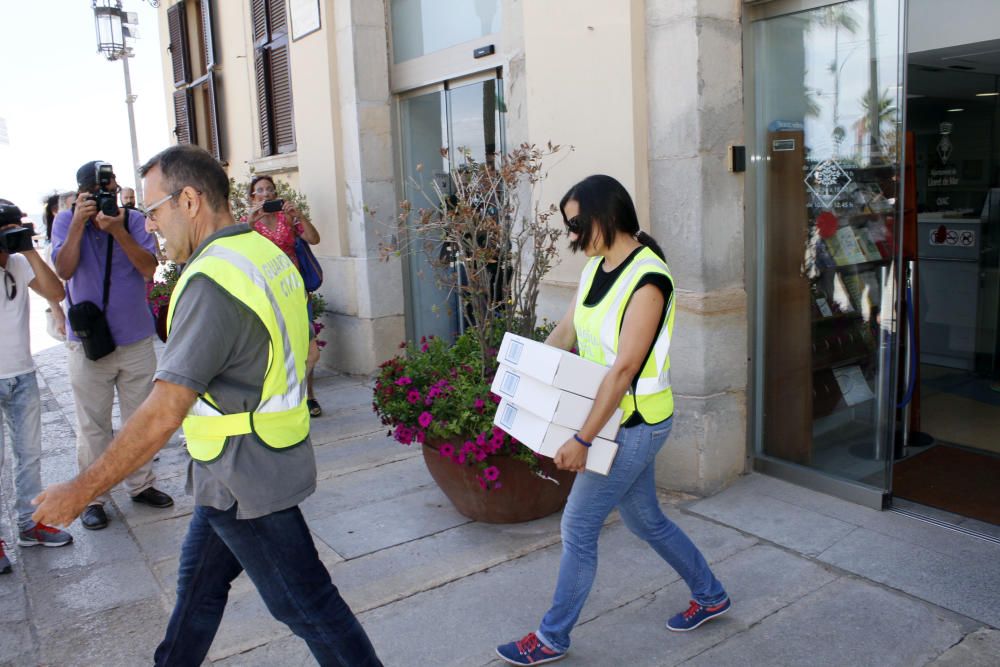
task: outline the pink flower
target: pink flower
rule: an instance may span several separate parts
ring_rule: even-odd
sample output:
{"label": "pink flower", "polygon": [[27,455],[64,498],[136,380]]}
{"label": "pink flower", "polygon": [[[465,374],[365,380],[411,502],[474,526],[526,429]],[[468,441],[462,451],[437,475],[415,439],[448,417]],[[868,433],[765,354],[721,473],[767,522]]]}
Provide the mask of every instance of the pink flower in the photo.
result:
{"label": "pink flower", "polygon": [[407,376],[402,376],[395,381],[396,386],[403,386],[407,385],[412,384],[412,379]]}
{"label": "pink flower", "polygon": [[490,481],[495,481],[499,478],[500,473],[499,469],[495,466],[490,466],[484,469],[483,474],[486,479]]}
{"label": "pink flower", "polygon": [[477,475],[476,479],[479,484],[483,490],[488,490],[487,484],[485,480],[481,477]]}
{"label": "pink flower", "polygon": [[420,414],[418,418],[418,422],[422,428],[426,429],[433,421],[433,415],[429,412],[425,411]]}
{"label": "pink flower", "polygon": [[428,352],[429,348],[428,344],[425,343],[421,345],[420,350],[420,351],[425,353]]}
{"label": "pink flower", "polygon": [[453,445],[449,443],[445,443],[440,446],[439,450],[439,454],[443,457],[447,457],[449,458],[453,456],[455,449]]}
{"label": "pink flower", "polygon": [[497,404],[501,401],[501,397],[495,394],[491,393],[490,396],[491,400],[496,404]]}
{"label": "pink flower", "polygon": [[402,444],[408,445],[412,443],[414,435],[414,433],[412,429],[404,425],[398,425],[394,433],[395,439]]}
{"label": "pink flower", "polygon": [[407,395],[407,401],[412,404],[416,403],[420,400],[421,396],[419,391],[415,390],[410,390]]}
{"label": "pink flower", "polygon": [[480,413],[482,413],[485,406],[485,402],[481,398],[477,398],[474,403],[473,407]]}

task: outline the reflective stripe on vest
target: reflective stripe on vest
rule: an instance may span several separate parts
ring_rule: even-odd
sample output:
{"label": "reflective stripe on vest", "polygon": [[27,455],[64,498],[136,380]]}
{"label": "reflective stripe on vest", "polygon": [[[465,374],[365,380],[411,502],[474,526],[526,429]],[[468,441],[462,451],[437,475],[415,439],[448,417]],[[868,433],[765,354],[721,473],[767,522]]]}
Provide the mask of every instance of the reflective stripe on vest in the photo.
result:
{"label": "reflective stripe on vest", "polygon": [[254,433],[264,445],[276,449],[291,447],[304,441],[309,431],[309,417],[306,403],[305,364],[309,342],[309,325],[303,284],[299,272],[281,249],[255,231],[218,238],[204,248],[184,269],[171,296],[167,326],[169,332],[176,305],[191,278],[197,275],[204,275],[257,315],[267,331],[269,339],[267,365],[259,404],[250,412],[223,414],[214,398],[207,393],[194,403],[183,423],[188,449],[194,459],[204,462],[216,460],[223,452],[229,437]]}
{"label": "reflective stripe on vest", "polygon": [[[603,258],[593,257],[584,268],[578,291],[574,319],[580,356],[608,367],[613,365],[617,357],[618,339],[627,305],[640,280],[648,274],[663,274],[673,283],[668,266],[650,248],[642,248],[597,305],[587,307],[584,303]],[[651,353],[644,363],[637,380],[634,392],[630,389],[620,403],[625,423],[637,408],[647,423],[659,422],[673,414],[673,398],[670,380],[670,363],[669,352],[674,320],[674,299],[671,293],[663,324],[653,344]]]}

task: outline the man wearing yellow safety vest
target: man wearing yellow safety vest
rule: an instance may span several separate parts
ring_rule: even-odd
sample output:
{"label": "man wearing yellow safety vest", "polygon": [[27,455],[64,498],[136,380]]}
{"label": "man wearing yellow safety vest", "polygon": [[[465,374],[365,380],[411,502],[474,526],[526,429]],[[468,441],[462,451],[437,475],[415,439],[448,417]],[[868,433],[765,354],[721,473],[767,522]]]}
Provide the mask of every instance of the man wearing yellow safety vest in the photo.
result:
{"label": "man wearing yellow safety vest", "polygon": [[37,497],[35,518],[66,525],[95,497],[153,456],[182,425],[191,457],[187,482],[196,505],[181,552],[176,602],[164,639],[155,652],[155,665],[198,665],[204,661],[223,615],[231,582],[245,569],[274,616],[305,640],[319,664],[347,667],[381,665],[363,628],[337,590],[320,559],[298,505],[316,489],[316,472],[305,393],[305,367],[310,335],[304,289],[299,272],[279,247],[232,218],[228,203],[229,182],[225,171],[209,153],[193,145],[177,145],[163,151],[143,166],[146,226],[165,237],[167,257],[185,264],[170,301],[167,345],[158,366],[153,391],[99,459],[72,481],[50,487]]}
{"label": "man wearing yellow safety vest", "polygon": [[[562,553],[553,601],[535,632],[497,647],[499,657],[513,665],[535,665],[559,660],[568,654],[572,632],[596,577],[599,534],[610,512],[617,507],[626,526],[675,569],[688,586],[692,599],[688,608],[665,621],[668,631],[690,631],[730,610],[730,599],[702,554],[682,530],[662,513],[656,492],[655,459],[671,432],[674,411],[669,352],[676,308],[673,281],[662,250],[653,238],[641,231],[632,199],[625,188],[611,176],[593,175],[571,187],[559,205],[573,251],[582,251],[589,259],[583,271],[576,296],[546,343],[567,350],[577,346],[581,357],[609,367],[582,428],[558,450],[553,460],[559,468],[578,471],[561,521]],[[616,437],[619,449],[607,476],[585,470],[589,446],[618,407],[624,413]]]}

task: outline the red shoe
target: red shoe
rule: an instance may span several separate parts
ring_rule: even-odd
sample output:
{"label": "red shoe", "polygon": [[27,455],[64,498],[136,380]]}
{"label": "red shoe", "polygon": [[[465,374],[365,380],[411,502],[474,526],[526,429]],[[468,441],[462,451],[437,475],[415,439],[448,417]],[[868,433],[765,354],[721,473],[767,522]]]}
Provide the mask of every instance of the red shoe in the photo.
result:
{"label": "red shoe", "polygon": [[0,575],[10,573],[12,568],[10,562],[5,553],[4,548],[4,542],[0,539]]}

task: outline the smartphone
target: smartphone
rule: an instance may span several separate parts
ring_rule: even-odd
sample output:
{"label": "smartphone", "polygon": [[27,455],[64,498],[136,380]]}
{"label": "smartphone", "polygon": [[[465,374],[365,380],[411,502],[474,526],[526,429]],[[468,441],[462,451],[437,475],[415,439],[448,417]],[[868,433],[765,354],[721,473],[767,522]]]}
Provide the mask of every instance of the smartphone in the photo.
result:
{"label": "smartphone", "polygon": [[272,200],[266,201],[262,204],[262,211],[268,213],[273,213],[278,212],[282,210],[284,204],[284,200],[279,199]]}

